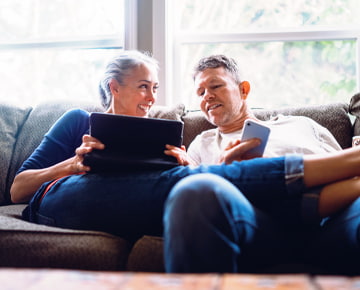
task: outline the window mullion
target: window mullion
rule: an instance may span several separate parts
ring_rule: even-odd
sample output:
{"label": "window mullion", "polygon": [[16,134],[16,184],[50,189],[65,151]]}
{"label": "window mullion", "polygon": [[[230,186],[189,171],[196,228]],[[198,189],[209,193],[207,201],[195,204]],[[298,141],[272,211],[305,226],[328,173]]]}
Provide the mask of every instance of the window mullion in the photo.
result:
{"label": "window mullion", "polygon": [[19,49],[45,48],[119,48],[123,48],[123,43],[122,39],[116,38],[96,38],[94,39],[82,39],[73,40],[73,39],[57,41],[44,41],[24,42],[4,43],[0,43],[0,50]]}
{"label": "window mullion", "polygon": [[237,42],[255,42],[278,41],[293,41],[316,40],[350,39],[356,39],[359,34],[359,30],[315,30],[307,31],[285,31],[263,32],[254,32],[232,33],[209,33],[183,32],[178,33],[175,37],[176,42],[185,44],[198,43],[221,43],[228,42],[226,43]]}

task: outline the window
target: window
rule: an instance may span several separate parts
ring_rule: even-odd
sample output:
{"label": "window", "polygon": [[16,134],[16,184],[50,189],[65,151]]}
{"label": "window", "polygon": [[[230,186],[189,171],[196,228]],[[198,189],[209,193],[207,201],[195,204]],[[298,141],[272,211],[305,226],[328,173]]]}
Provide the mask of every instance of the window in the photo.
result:
{"label": "window", "polygon": [[241,1],[231,0],[179,0],[167,6],[167,19],[171,20],[172,25],[169,29],[169,39],[172,63],[174,69],[166,71],[166,76],[172,76],[173,90],[166,93],[169,103],[184,102],[188,108],[198,108],[197,101],[193,94],[192,68],[201,57],[213,54],[224,54],[236,59],[242,72],[242,79],[250,81],[251,91],[248,101],[252,107],[268,108],[301,105],[323,104],[333,102],[349,102],[350,97],[359,90],[358,68],[359,64],[359,17],[360,7],[356,0],[299,0],[294,2],[283,0],[266,1],[258,0],[245,0]]}
{"label": "window", "polygon": [[0,81],[1,100],[26,105],[30,105],[49,100],[98,101],[97,88],[100,76],[107,61],[114,55],[124,48],[124,42],[125,22],[124,18],[125,0],[104,0],[100,1],[74,0],[2,0],[0,4]]}

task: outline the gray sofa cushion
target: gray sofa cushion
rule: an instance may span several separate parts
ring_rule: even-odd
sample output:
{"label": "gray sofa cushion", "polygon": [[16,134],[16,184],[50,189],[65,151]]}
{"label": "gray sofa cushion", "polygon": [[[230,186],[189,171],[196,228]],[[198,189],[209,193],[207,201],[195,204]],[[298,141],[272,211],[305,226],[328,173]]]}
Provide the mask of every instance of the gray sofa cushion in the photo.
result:
{"label": "gray sofa cushion", "polygon": [[170,107],[162,106],[158,105],[152,107],[149,113],[149,117],[156,118],[168,119],[173,120],[181,120],[183,116],[185,113],[185,106],[182,104],[177,104],[177,105]]}
{"label": "gray sofa cushion", "polygon": [[259,119],[266,120],[278,114],[300,116],[306,116],[314,120],[320,124],[328,129],[334,136],[341,146],[343,148],[351,147],[351,141],[353,134],[353,127],[351,121],[349,117],[349,105],[344,103],[334,103],[332,104],[312,106],[288,108],[281,109],[268,111],[269,110],[256,110],[255,114]]}
{"label": "gray sofa cushion", "polygon": [[130,255],[129,254],[126,270],[130,271],[143,272],[164,272],[165,270],[164,266],[163,245],[163,237],[149,236],[145,235],[136,242],[132,248]]}
{"label": "gray sofa cushion", "polygon": [[354,136],[359,136],[360,134],[360,93],[357,93],[351,98],[349,108],[349,112],[353,115],[355,116],[354,127]]}
{"label": "gray sofa cushion", "polygon": [[28,107],[26,108],[17,107],[9,104],[3,104],[0,108],[0,204],[5,204],[9,202],[9,197],[5,195],[9,169],[11,166],[12,158],[14,151],[15,146],[19,132],[25,120],[30,112],[31,108]]}
{"label": "gray sofa cushion", "polygon": [[11,205],[0,207],[0,267],[41,267],[64,268],[91,270],[124,270],[131,245],[123,239],[103,232],[72,230],[39,225],[23,221],[20,215],[25,205]]}

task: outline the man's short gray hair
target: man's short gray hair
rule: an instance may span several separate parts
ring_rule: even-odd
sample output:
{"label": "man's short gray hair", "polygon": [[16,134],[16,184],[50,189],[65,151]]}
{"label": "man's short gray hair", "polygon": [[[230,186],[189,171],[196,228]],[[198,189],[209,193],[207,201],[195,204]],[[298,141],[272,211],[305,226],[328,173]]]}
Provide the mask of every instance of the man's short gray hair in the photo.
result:
{"label": "man's short gray hair", "polygon": [[194,69],[193,76],[194,81],[196,77],[200,72],[202,72],[207,69],[212,68],[217,68],[222,67],[232,75],[237,84],[241,83],[240,72],[238,66],[236,62],[233,58],[226,57],[225,55],[214,55],[206,57],[205,57],[201,59],[200,60],[197,64]]}

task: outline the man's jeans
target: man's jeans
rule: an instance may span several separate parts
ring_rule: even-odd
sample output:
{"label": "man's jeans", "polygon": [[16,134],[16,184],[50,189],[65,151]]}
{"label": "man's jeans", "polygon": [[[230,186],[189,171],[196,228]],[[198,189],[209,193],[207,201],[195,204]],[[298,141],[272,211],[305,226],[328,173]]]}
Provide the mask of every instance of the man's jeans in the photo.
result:
{"label": "man's jeans", "polygon": [[[287,265],[297,263],[311,264],[313,270],[325,269],[336,274],[359,274],[359,242],[360,198],[340,214],[324,221],[320,225],[320,220],[315,212],[319,201],[314,192],[299,195],[278,196],[273,194],[277,190],[270,185],[263,188],[263,194],[267,194],[270,200],[258,199],[250,201],[251,192],[243,192],[222,177],[211,174],[199,174],[183,178],[172,190],[165,205],[164,222],[164,245],[165,267],[167,272],[191,273],[212,272],[256,272],[276,270],[275,265]],[[286,174],[289,190],[297,183],[297,166],[288,166]],[[259,179],[262,173],[258,172]]]}

